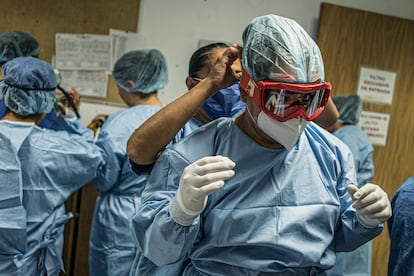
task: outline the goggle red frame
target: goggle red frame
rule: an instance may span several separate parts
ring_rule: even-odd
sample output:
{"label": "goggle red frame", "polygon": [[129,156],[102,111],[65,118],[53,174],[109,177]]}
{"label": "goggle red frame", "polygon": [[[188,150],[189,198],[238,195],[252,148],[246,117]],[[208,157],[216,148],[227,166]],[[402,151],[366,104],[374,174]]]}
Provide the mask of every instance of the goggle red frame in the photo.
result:
{"label": "goggle red frame", "polygon": [[[240,87],[247,95],[253,99],[256,104],[260,107],[263,112],[279,121],[283,122],[294,118],[301,117],[306,120],[309,121],[313,120],[320,115],[329,98],[331,89],[331,85],[329,82],[307,83],[302,84],[281,82],[261,81],[257,83],[253,80],[247,72],[243,69],[240,83]],[[309,114],[309,110],[303,106],[299,105],[290,108],[291,109],[286,116],[280,116],[269,110],[266,106],[266,95],[265,91],[270,89],[280,91],[284,90],[293,93],[306,94],[315,93],[318,91],[323,91],[323,95],[321,95],[316,109]]]}

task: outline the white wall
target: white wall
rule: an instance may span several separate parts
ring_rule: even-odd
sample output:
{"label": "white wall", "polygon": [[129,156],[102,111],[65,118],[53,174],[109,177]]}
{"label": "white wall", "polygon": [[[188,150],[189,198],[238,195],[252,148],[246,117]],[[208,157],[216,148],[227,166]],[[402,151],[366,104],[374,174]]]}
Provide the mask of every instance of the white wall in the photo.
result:
{"label": "white wall", "polygon": [[271,13],[291,18],[297,21],[315,38],[317,29],[320,6],[322,2],[330,3],[363,10],[414,20],[414,0],[408,0],[291,0],[287,1],[277,0],[141,0],[141,4],[137,31],[145,35],[148,48],[157,48],[164,53],[168,61],[169,77],[169,83],[160,96],[165,105],[186,91],[185,80],[187,73],[189,59],[192,53],[198,46],[198,40],[207,40],[233,42],[241,43],[241,35],[244,28],[254,17]]}

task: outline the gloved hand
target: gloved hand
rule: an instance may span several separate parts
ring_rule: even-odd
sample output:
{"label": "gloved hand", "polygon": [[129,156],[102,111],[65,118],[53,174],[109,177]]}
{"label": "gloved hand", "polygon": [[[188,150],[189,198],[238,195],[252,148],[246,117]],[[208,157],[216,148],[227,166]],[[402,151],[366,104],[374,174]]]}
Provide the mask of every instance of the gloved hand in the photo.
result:
{"label": "gloved hand", "polygon": [[179,224],[186,226],[191,225],[193,221],[205,208],[207,201],[208,195],[217,190],[223,187],[225,180],[231,177],[236,173],[232,170],[236,164],[228,158],[223,156],[207,156],[189,165],[185,168],[181,177],[178,189],[175,196],[171,202],[170,207],[170,216]]}
{"label": "gloved hand", "polygon": [[79,93],[75,90],[70,90],[65,92],[62,88],[60,88],[63,92],[67,93],[65,95],[55,101],[55,108],[58,114],[64,118],[65,119],[71,121],[75,121],[77,120],[79,116],[78,112],[79,108],[80,98]]}
{"label": "gloved hand", "polygon": [[76,121],[77,118],[75,112],[74,112],[69,108],[65,108],[65,111],[60,113],[60,117],[61,116],[65,119],[69,121]]}
{"label": "gloved hand", "polygon": [[375,228],[380,224],[385,222],[392,214],[391,206],[387,194],[377,185],[369,183],[358,189],[358,187],[353,184],[348,185],[347,189],[352,198],[353,202],[352,206],[356,209],[358,221],[366,228]]}

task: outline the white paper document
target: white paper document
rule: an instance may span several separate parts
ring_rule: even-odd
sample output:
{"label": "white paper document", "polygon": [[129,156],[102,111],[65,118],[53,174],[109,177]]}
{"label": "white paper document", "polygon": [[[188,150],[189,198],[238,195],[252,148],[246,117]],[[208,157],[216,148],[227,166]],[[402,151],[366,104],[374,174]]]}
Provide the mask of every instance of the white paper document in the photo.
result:
{"label": "white paper document", "polygon": [[55,44],[56,48],[55,63],[57,69],[90,70],[110,70],[111,62],[111,44],[110,37],[106,35],[78,34],[69,34],[57,33],[55,37]]}

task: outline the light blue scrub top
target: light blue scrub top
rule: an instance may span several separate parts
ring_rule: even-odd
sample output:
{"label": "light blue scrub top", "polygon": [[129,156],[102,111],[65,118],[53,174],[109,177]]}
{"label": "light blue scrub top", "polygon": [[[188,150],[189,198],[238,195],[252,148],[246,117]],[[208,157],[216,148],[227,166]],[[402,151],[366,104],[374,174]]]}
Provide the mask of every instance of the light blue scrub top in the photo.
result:
{"label": "light blue scrub top", "polygon": [[[160,267],[155,265],[154,263],[141,254],[138,247],[129,276],[136,276],[147,275],[156,276],[175,275],[179,275],[179,272],[182,271],[186,264],[185,261],[181,261],[171,264]],[[172,141],[168,146],[176,143],[189,134],[203,125],[199,121],[192,117],[180,130]],[[132,170],[137,174],[140,175],[144,174],[148,175],[153,168],[154,164],[142,166],[134,163],[131,159],[130,161]],[[133,236],[138,235],[142,235],[142,231],[138,229],[132,228]]]}
{"label": "light blue scrub top", "polygon": [[[79,125],[79,121],[70,124],[58,116],[59,124],[64,127],[66,131],[57,131],[40,128],[31,123],[0,121],[0,134],[13,146],[13,151],[17,156],[14,168],[17,175],[21,175],[21,207],[13,217],[1,217],[0,240],[15,238],[15,242],[6,245],[6,251],[0,249],[0,275],[58,275],[63,268],[62,257],[64,224],[73,216],[65,213],[65,202],[69,196],[96,177],[110,177],[114,172],[102,169],[105,164],[111,167],[109,155],[101,150],[94,144],[92,131]],[[16,231],[24,218],[27,223],[24,227],[26,234],[23,240],[21,231]],[[0,182],[4,189],[4,185],[16,186],[20,183],[11,183],[12,179]],[[0,198],[0,209],[6,207],[3,202]],[[1,160],[6,160],[10,157],[1,155]],[[0,247],[4,247],[5,243],[1,243]],[[108,175],[101,175],[104,171]],[[20,243],[24,241],[24,248]]]}
{"label": "light blue scrub top", "polygon": [[[374,171],[374,165],[372,157],[374,149],[366,133],[362,129],[355,125],[345,125],[332,133],[347,145],[352,152],[357,173],[357,182],[359,188],[368,183],[372,182]],[[338,253],[337,257],[337,261],[334,267],[326,273],[329,276],[344,276],[348,275],[359,276],[371,276],[371,268],[372,242],[368,242],[357,249],[355,251]]]}
{"label": "light blue scrub top", "polygon": [[357,173],[357,182],[359,187],[362,187],[364,184],[372,182],[374,174],[374,163],[372,158],[374,149],[366,133],[362,129],[355,125],[345,125],[334,132],[333,134],[346,144],[352,152]]}
{"label": "light blue scrub top", "polygon": [[[132,222],[139,248],[147,258],[160,266],[182,260],[189,256],[189,262],[182,275],[293,275],[317,275],[334,265],[336,252],[352,250],[379,234],[384,226],[371,229],[366,229],[358,223],[346,186],[356,181],[353,159],[348,148],[334,136],[312,123],[308,124],[295,147],[291,151],[270,149],[258,145],[238,128],[232,119],[219,119],[200,128],[176,144],[166,149],[157,162],[143,192],[141,205]],[[224,187],[209,196],[206,208],[191,226],[185,227],[178,224],[170,217],[168,209],[171,200],[175,195],[183,169],[204,156],[221,155],[229,157],[236,163],[235,176],[226,181]]]}
{"label": "light blue scrub top", "polygon": [[[134,130],[162,107],[157,106],[137,105],[110,115],[103,125],[98,139],[96,143],[103,148],[112,148],[115,153],[114,163],[115,165],[112,169],[116,171],[116,177],[111,179],[113,181],[93,181],[92,183],[102,194],[97,198],[92,222],[89,249],[89,269],[90,275],[129,275],[134,258],[140,258],[136,254],[136,245],[130,227],[130,219],[135,214],[139,204],[142,191],[144,189],[147,177],[146,175],[137,175],[132,171],[128,156],[126,152],[127,142]],[[177,135],[175,139],[179,139],[191,131],[184,127]]]}

